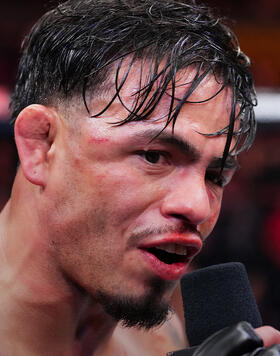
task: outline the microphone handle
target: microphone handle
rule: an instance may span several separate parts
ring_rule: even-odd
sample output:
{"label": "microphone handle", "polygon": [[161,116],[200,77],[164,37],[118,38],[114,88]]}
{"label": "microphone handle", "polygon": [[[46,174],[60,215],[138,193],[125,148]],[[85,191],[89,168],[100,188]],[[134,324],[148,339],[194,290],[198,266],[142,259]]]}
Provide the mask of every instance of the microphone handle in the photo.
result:
{"label": "microphone handle", "polygon": [[170,352],[166,355],[169,356],[192,356],[195,351],[197,348],[197,346],[194,346],[186,349]]}

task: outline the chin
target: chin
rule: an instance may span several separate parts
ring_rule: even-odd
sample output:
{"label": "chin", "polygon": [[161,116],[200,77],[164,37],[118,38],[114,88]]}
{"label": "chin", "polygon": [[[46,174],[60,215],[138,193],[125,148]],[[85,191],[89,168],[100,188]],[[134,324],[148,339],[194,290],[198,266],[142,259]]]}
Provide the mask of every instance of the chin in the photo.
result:
{"label": "chin", "polygon": [[152,285],[149,291],[143,296],[134,296],[123,293],[122,295],[103,292],[97,292],[96,299],[102,306],[105,312],[111,316],[116,322],[120,322],[124,327],[134,327],[148,330],[165,322],[171,310],[172,310],[169,303],[172,293],[169,286],[168,290],[165,282],[156,280]]}

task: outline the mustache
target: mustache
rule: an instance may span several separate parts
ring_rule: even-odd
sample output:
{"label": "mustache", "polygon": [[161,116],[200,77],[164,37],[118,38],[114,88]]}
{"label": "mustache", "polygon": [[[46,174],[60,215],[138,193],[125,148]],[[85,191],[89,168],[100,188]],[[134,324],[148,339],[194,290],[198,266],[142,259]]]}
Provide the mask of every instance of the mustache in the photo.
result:
{"label": "mustache", "polygon": [[203,241],[201,234],[197,229],[198,228],[194,225],[185,223],[176,226],[164,225],[166,226],[155,227],[151,226],[147,228],[145,228],[139,231],[137,231],[131,235],[131,239],[140,242],[138,241],[142,239],[151,236],[164,234],[169,233],[185,233],[190,232],[195,234]]}

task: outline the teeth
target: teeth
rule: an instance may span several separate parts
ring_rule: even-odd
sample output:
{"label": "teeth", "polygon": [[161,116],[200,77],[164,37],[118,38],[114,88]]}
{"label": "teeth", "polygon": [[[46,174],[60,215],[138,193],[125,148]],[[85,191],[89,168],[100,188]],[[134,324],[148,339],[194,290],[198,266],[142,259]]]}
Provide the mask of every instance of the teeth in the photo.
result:
{"label": "teeth", "polygon": [[185,246],[180,245],[176,245],[176,254],[181,255],[185,255],[183,256],[187,255],[187,247]]}
{"label": "teeth", "polygon": [[187,247],[185,246],[180,245],[172,243],[167,243],[169,244],[160,245],[162,246],[157,246],[156,248],[170,253],[174,253],[180,255],[186,256],[187,254]]}

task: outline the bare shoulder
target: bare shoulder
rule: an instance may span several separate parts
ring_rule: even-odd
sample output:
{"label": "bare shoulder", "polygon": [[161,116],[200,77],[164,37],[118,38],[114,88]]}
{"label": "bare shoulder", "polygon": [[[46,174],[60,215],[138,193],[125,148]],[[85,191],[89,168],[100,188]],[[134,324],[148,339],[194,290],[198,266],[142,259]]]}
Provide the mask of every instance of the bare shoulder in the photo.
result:
{"label": "bare shoulder", "polygon": [[125,350],[124,355],[135,356],[159,356],[164,355],[168,352],[184,348],[186,347],[186,342],[184,330],[180,320],[177,315],[174,313],[169,316],[167,321],[159,327],[154,328],[148,331],[141,330],[133,328],[125,328],[118,326],[115,331],[113,336],[114,340],[117,344],[121,344],[123,350]]}

